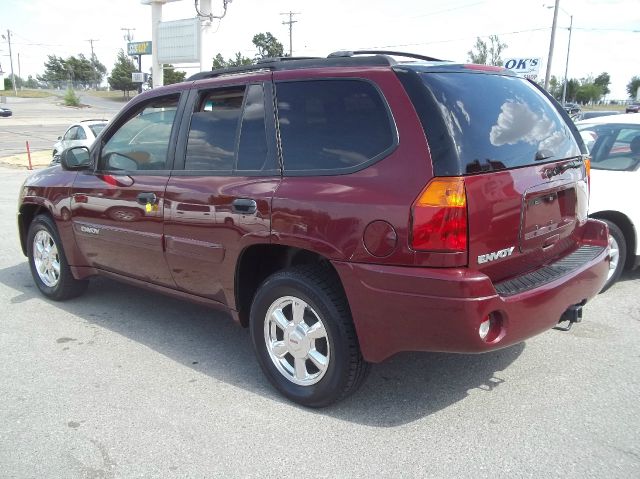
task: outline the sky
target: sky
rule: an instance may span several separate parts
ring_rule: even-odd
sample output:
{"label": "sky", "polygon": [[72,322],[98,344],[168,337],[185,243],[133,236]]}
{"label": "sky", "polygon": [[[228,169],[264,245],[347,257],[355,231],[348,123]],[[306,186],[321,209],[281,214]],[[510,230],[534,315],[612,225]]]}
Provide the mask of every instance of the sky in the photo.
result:
{"label": "sky", "polygon": [[[502,58],[543,58],[540,74],[544,78],[554,9],[544,8],[554,0],[343,0],[232,0],[223,20],[214,22],[205,32],[204,54],[209,59],[219,52],[229,58],[239,51],[251,58],[256,52],[251,40],[256,33],[270,31],[289,49],[289,29],[281,23],[289,17],[280,14],[291,11],[299,13],[293,26],[293,53],[297,56],[325,56],[333,51],[377,48],[417,53],[444,59],[464,62],[477,37],[485,39],[495,33],[507,46]],[[83,53],[89,58],[91,52],[91,38],[97,58],[111,71],[119,48],[126,48],[123,28],[133,28],[134,41],[151,41],[151,8],[137,0],[0,0],[0,34],[11,30],[14,70],[18,74],[18,53],[20,57],[20,76],[42,74],[48,53],[66,57]],[[634,74],[640,76],[640,0],[561,0],[551,74],[563,79],[567,55],[570,15],[574,15],[568,78],[581,78],[606,72],[611,76],[609,99],[627,99],[626,86]],[[163,6],[163,21],[195,17],[194,0],[177,0]],[[8,44],[0,36],[0,63],[5,73],[10,71]],[[212,0],[214,13],[222,14],[222,0]],[[200,69],[198,65],[186,65],[180,69],[192,74]],[[143,71],[149,71],[150,57],[143,57]]]}

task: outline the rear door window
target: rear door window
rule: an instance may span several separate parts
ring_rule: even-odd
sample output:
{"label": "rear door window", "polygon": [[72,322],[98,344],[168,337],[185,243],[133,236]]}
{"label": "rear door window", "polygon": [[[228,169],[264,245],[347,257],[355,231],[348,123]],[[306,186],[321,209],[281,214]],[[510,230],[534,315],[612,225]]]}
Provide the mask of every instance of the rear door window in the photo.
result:
{"label": "rear door window", "polygon": [[219,174],[267,173],[275,173],[277,169],[273,149],[268,147],[265,110],[265,87],[261,83],[206,91],[201,94],[190,122],[185,159],[185,170],[196,172],[215,172]]}
{"label": "rear door window", "polygon": [[538,162],[553,161],[580,156],[580,151],[573,134],[553,104],[533,85],[521,78],[493,74],[450,72],[421,72],[419,75],[425,88],[427,108],[419,113],[431,152],[435,173],[440,176],[469,174],[527,166]]}
{"label": "rear door window", "polygon": [[280,133],[285,174],[338,174],[356,171],[387,155],[395,147],[397,140],[393,123],[387,104],[375,86],[367,81],[357,80],[328,79],[313,81],[292,81],[276,83],[276,90]]}

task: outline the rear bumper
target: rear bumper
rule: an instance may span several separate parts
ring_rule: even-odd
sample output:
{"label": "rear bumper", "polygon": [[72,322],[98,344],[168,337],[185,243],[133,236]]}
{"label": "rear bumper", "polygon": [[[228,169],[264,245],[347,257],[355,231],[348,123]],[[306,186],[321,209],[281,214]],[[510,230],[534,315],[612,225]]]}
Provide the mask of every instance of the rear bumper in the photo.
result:
{"label": "rear bumper", "polygon": [[[483,274],[464,268],[437,269],[373,265],[342,262],[333,262],[340,276],[348,298],[363,355],[369,362],[379,362],[401,351],[430,351],[472,353],[485,352],[513,345],[555,326],[565,310],[572,305],[588,301],[600,291],[607,277],[609,258],[606,224],[595,220],[590,220],[583,239],[583,244],[601,247],[594,257],[563,276],[531,289],[507,296],[499,295],[490,278]],[[502,331],[495,341],[485,342],[478,334],[479,325],[491,313],[496,314],[502,321]]]}

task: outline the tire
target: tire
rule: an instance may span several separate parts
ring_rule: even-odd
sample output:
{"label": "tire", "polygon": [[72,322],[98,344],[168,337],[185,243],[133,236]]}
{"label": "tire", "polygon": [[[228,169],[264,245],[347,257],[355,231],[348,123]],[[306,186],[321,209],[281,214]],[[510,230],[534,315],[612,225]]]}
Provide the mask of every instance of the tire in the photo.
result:
{"label": "tire", "polygon": [[33,279],[40,291],[47,297],[53,300],[60,301],[72,298],[80,295],[87,289],[88,280],[78,280],[73,277],[67,262],[65,254],[54,221],[47,215],[37,215],[30,225],[27,237],[27,249],[29,265]]}
{"label": "tire", "polygon": [[[347,301],[334,272],[320,265],[304,265],[278,272],[267,278],[259,288],[254,298],[250,312],[250,329],[254,350],[261,368],[274,387],[290,400],[307,407],[324,407],[342,399],[357,390],[364,380],[369,370],[369,364],[362,357]],[[294,318],[294,308],[297,313]]]}
{"label": "tire", "polygon": [[609,241],[611,249],[611,259],[610,268],[607,280],[600,292],[604,292],[610,288],[619,278],[625,266],[627,258],[627,247],[624,235],[618,226],[614,223],[608,220],[602,220],[607,223],[609,230]]}

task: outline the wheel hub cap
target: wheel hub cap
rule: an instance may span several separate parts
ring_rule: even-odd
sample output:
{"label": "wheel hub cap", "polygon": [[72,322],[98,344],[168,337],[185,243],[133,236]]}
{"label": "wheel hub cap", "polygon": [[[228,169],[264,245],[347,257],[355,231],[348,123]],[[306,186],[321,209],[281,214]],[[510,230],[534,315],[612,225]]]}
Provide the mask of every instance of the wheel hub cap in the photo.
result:
{"label": "wheel hub cap", "polygon": [[33,252],[34,264],[39,278],[47,287],[55,287],[58,283],[60,279],[60,260],[57,246],[51,235],[46,230],[41,230],[36,233],[33,242]]}
{"label": "wheel hub cap", "polygon": [[327,332],[321,319],[308,303],[296,297],[286,296],[275,300],[268,310],[265,320],[264,335],[267,351],[273,363],[281,374],[290,381],[299,385],[307,386],[317,383],[324,375],[329,365],[330,353]]}

